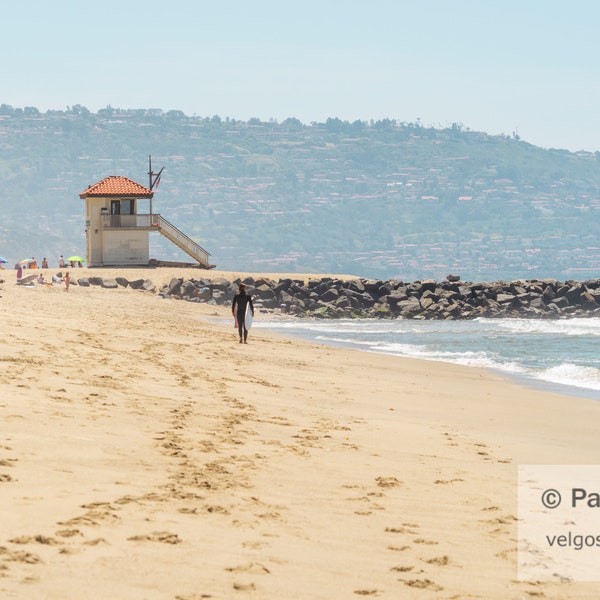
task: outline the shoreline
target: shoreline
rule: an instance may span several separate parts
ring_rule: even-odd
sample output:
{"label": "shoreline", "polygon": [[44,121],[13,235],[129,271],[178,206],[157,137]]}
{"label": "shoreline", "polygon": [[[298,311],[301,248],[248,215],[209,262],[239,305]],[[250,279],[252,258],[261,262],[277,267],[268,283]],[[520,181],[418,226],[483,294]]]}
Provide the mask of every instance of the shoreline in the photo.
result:
{"label": "shoreline", "polygon": [[[564,396],[574,396],[599,401],[600,397],[600,390],[588,387],[572,385],[541,379],[531,374],[514,371],[494,366],[472,365],[465,365],[457,361],[428,358],[421,356],[412,356],[361,348],[357,343],[315,338],[302,329],[288,329],[274,327],[266,330],[274,330],[284,336],[290,336],[297,339],[302,339],[329,346],[354,350],[361,352],[394,356],[398,358],[410,358],[435,363],[453,364],[487,370],[493,373],[511,378],[516,384],[540,391],[560,394]],[[272,313],[266,315],[268,320],[275,321],[279,320],[296,319],[296,317],[279,316]],[[260,320],[255,324],[256,328],[261,329]]]}
{"label": "shoreline", "polygon": [[[264,273],[260,274],[245,272],[215,271],[210,270],[194,269],[195,272],[207,275],[200,278],[208,281],[225,280],[231,282],[238,280],[251,281],[287,281],[303,282],[306,286],[312,281],[313,283],[331,280],[344,285],[348,284],[353,285],[361,282],[374,284],[374,280],[367,280],[358,276],[327,274],[271,273]],[[599,399],[597,389],[542,379],[530,374],[507,370],[500,367],[488,366],[491,370],[507,374],[527,386],[536,389],[559,393],[563,395],[595,399]],[[600,280],[589,280],[584,283],[572,281],[562,287],[556,280],[545,279],[528,282],[537,284],[533,287],[537,294],[542,291],[538,284],[558,284],[558,293],[575,300],[582,292],[589,297],[584,302],[593,302],[594,295],[589,293],[585,284],[590,284],[593,293],[593,285],[598,285]],[[461,282],[459,276],[453,277],[449,276],[449,281],[441,282],[458,289],[466,285],[478,290],[483,286],[489,286],[503,292],[515,292],[515,286],[527,283],[522,279],[506,285],[502,282],[488,283],[469,283]],[[184,282],[197,281],[193,278],[189,279],[190,269],[183,267],[170,267],[150,266],[144,269],[124,268],[125,272],[145,273],[149,270],[155,272],[177,272],[176,278],[180,278]],[[173,289],[170,285],[173,279],[169,281],[163,276],[159,281],[158,289],[169,289],[166,293],[171,298],[193,301],[193,296],[184,296],[177,284]],[[574,311],[572,314],[563,314],[557,313],[555,317],[549,320],[585,319],[597,313],[589,308],[590,312],[581,314]],[[414,282],[422,286],[420,293],[427,289],[427,294],[440,284],[430,279],[423,282]],[[84,269],[82,273],[86,276],[88,271],[96,276],[100,273],[108,272],[110,276],[115,269],[95,268],[93,269]],[[255,299],[260,307],[264,301],[263,290]],[[275,319],[278,313],[267,307],[266,313]],[[506,318],[523,318],[527,316],[517,313],[511,315],[507,314]],[[544,292],[544,297],[549,291],[553,299],[556,295],[549,286]],[[203,302],[209,298],[203,293],[197,297]],[[222,294],[216,301],[221,306],[227,306],[222,301]],[[221,281],[217,286],[218,290],[223,289]],[[525,306],[522,301],[516,301],[520,305]],[[456,317],[452,320],[466,320]],[[459,362],[455,363],[448,361],[452,364],[462,364]],[[289,290],[289,285],[283,288]],[[538,316],[544,316],[541,311]],[[399,283],[404,286],[413,284],[405,284]],[[212,289],[208,294],[212,296]],[[547,314],[543,319],[548,319]],[[78,268],[73,272],[79,272]],[[415,288],[412,292],[417,293]],[[271,306],[272,302],[266,305]]]}
{"label": "shoreline", "polygon": [[596,427],[600,414],[599,403],[574,396],[566,409],[563,395],[523,388],[508,378],[483,369],[338,348],[252,328],[248,345],[239,345],[233,328],[213,322],[229,315],[226,308],[157,298],[154,294],[128,289],[70,288],[25,288],[7,280],[1,294],[7,316],[0,357],[5,366],[0,405],[0,511],[9,516],[0,534],[0,596],[78,600],[82,590],[94,597],[196,600],[200,598],[350,598],[364,595],[381,598],[470,597],[502,599],[544,594],[548,598],[585,598],[600,594],[600,583],[517,581],[517,465],[542,463],[573,464],[592,462],[600,450]]}

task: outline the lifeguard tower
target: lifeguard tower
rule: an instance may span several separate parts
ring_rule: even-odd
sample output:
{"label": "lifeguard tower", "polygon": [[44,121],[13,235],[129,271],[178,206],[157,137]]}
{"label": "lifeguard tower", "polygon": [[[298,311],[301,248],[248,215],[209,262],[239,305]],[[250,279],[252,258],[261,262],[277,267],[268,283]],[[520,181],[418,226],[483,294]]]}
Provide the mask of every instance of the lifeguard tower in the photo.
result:
{"label": "lifeguard tower", "polygon": [[[209,263],[210,254],[194,241],[160,215],[152,212],[153,187],[160,177],[162,170],[157,174],[153,174],[150,161],[149,177],[150,187],[145,187],[124,176],[109,176],[90,186],[79,195],[86,203],[86,259],[89,267],[117,266],[146,266],[150,263],[149,248],[149,236],[151,232],[158,232],[167,238],[196,261],[201,268],[214,268]],[[137,212],[141,205],[141,200],[149,200],[149,213]]]}

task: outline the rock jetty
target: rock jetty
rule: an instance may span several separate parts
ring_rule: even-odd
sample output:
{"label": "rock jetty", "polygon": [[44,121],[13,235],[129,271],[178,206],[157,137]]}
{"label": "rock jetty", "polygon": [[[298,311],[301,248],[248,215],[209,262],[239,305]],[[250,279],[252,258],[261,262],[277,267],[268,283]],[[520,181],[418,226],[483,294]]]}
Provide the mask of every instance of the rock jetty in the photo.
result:
{"label": "rock jetty", "polygon": [[161,297],[223,306],[230,304],[241,282],[245,283],[248,291],[253,297],[255,309],[264,312],[283,312],[302,317],[325,318],[391,318],[456,320],[482,317],[497,318],[503,317],[526,318],[600,317],[600,279],[583,281],[560,281],[552,279],[503,281],[474,283],[461,281],[460,276],[449,275],[444,281],[429,280],[406,282],[391,280],[321,278],[308,280],[256,278],[251,277],[231,281],[227,279],[193,279],[175,278],[158,290],[150,279],[130,281],[120,276],[113,279],[94,277],[78,279],[76,283],[81,286],[99,286],[105,288],[129,287],[157,294]]}
{"label": "rock jetty", "polygon": [[[285,312],[302,317],[331,318],[389,318],[453,320],[492,317],[547,318],[600,316],[600,280],[561,282],[553,279],[484,283],[462,282],[460,277],[450,275],[443,281],[427,280],[411,282],[358,279],[345,280],[330,278],[310,280],[281,279],[277,281],[265,278],[247,278],[243,280],[254,300],[255,309],[267,312]],[[225,305],[230,303],[241,281],[176,278],[158,292],[162,297]]]}

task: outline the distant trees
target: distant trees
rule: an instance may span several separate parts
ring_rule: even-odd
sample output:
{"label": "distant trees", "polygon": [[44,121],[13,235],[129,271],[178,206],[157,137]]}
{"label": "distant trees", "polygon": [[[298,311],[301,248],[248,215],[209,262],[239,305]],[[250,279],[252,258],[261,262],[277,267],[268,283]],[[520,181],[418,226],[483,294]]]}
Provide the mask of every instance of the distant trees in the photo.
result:
{"label": "distant trees", "polygon": [[184,113],[180,110],[171,110],[166,113],[166,118],[172,120],[181,120],[186,119],[186,117]]}
{"label": "distant trees", "polygon": [[282,127],[286,129],[287,130],[297,130],[295,131],[302,129],[304,126],[300,120],[296,118],[287,118],[281,123]]}
{"label": "distant trees", "polygon": [[38,109],[34,107],[24,107],[23,112],[24,116],[29,117],[39,117],[40,113]]}
{"label": "distant trees", "polygon": [[[78,104],[71,106],[70,113],[73,115],[79,116],[86,117],[90,115],[90,112],[86,107],[79,104]],[[69,107],[67,107],[67,110],[69,110]]]}

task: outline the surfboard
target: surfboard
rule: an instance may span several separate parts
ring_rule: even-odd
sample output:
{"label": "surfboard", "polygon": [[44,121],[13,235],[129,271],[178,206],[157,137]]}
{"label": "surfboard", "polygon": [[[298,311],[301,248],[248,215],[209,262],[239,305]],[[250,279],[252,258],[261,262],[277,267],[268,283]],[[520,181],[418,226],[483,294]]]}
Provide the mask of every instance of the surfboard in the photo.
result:
{"label": "surfboard", "polygon": [[253,320],[252,312],[250,306],[249,302],[246,308],[245,319],[245,326],[248,331],[252,326]]}

